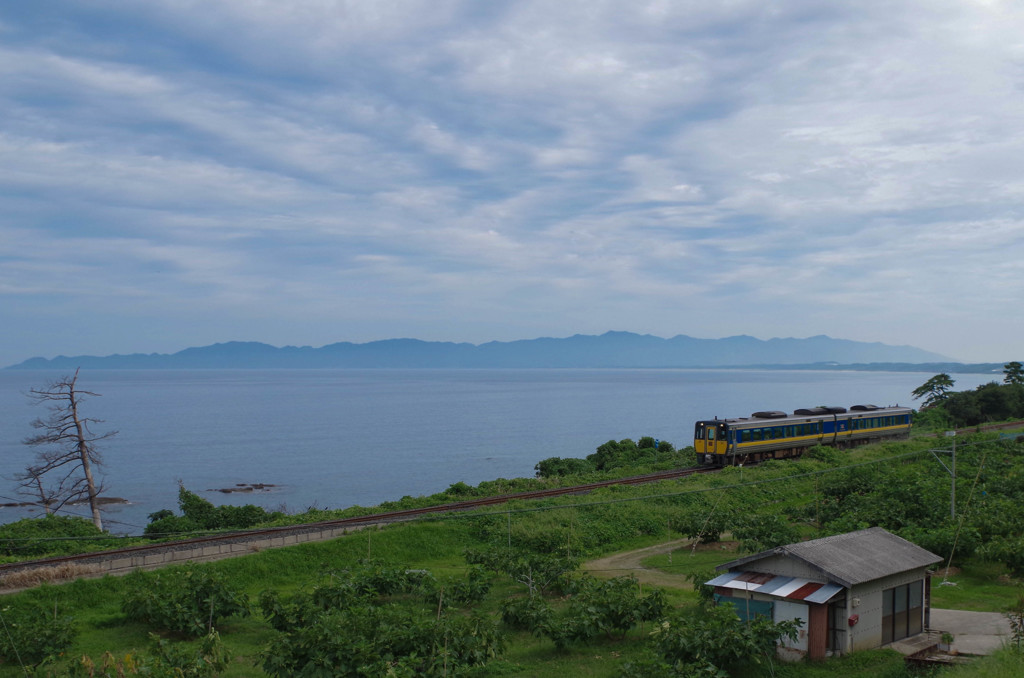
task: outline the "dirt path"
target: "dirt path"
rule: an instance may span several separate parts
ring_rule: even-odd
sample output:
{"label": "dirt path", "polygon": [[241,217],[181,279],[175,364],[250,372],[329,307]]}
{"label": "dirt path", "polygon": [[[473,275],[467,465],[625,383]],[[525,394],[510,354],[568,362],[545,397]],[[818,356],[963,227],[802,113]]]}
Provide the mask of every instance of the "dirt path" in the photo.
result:
{"label": "dirt path", "polygon": [[692,544],[691,539],[679,539],[632,551],[612,555],[587,562],[582,565],[584,569],[595,576],[607,578],[632,574],[641,582],[671,588],[687,588],[691,585],[684,576],[647,568],[642,565],[642,560],[651,556],[670,552]]}

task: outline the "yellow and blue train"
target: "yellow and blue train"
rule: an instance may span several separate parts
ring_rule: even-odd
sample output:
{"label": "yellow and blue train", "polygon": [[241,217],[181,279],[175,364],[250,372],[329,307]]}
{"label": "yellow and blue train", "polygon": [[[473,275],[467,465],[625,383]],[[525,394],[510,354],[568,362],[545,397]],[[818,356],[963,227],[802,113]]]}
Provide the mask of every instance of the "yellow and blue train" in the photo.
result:
{"label": "yellow and blue train", "polygon": [[818,407],[796,410],[791,414],[778,411],[755,412],[748,418],[704,420],[696,422],[694,444],[699,464],[722,466],[799,456],[808,447],[824,445],[842,448],[892,439],[906,439],[910,435],[912,412],[910,408],[896,406],[854,405],[848,409],[843,407]]}

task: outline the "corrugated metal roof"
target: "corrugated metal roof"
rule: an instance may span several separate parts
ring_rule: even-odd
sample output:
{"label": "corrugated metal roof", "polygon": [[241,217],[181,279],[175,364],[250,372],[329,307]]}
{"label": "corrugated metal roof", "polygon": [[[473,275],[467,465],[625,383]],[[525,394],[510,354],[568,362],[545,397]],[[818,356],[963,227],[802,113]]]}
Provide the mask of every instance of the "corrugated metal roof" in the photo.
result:
{"label": "corrugated metal roof", "polygon": [[879,527],[867,529],[784,546],[749,556],[721,565],[717,569],[735,569],[772,556],[792,557],[803,562],[822,573],[826,579],[837,582],[847,587],[914,569],[923,568],[941,562],[942,558]]}
{"label": "corrugated metal roof", "polygon": [[826,584],[805,579],[742,571],[731,571],[706,582],[707,585],[769,595],[776,597],[820,603],[826,602],[837,593],[843,590],[841,586],[834,584]]}

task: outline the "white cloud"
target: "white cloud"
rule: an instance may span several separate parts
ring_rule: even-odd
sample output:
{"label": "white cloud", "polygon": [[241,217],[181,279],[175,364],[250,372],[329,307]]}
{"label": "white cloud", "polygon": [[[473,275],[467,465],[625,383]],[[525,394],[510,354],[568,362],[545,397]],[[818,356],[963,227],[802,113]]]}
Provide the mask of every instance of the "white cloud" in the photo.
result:
{"label": "white cloud", "polygon": [[[1021,296],[1024,241],[1019,215],[1024,188],[1021,78],[1024,73],[1024,9],[1017,4],[910,0],[894,3],[597,1],[476,3],[451,0],[380,3],[327,1],[198,3],[161,1],[127,8],[111,2],[80,9],[54,34],[53,25],[0,9],[0,104],[7,115],[0,139],[0,278],[0,314],[20,313],[27,298],[67,312],[60,295],[88,299],[96,336],[153,321],[139,301],[158,299],[182,345],[196,343],[203,331],[174,329],[175,314],[188,313],[180,327],[257,328],[260,318],[288,317],[289,343],[375,338],[394,334],[480,341],[620,328],[663,334],[829,335],[917,345],[963,357],[1007,358],[1020,321],[1006,317],[982,339],[970,328]],[[15,362],[35,345],[27,327],[0,362]],[[710,303],[729,312],[710,314],[697,331],[691,323]]]}

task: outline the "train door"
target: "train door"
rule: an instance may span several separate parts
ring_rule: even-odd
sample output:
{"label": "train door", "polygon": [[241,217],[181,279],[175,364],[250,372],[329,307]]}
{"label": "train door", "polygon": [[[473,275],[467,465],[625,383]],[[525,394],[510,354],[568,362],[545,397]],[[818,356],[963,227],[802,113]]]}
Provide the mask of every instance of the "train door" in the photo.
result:
{"label": "train door", "polygon": [[701,421],[696,424],[694,445],[699,459],[702,463],[711,463],[717,458],[721,459],[727,451],[726,427],[724,422],[716,421]]}

